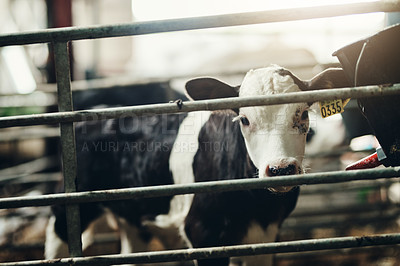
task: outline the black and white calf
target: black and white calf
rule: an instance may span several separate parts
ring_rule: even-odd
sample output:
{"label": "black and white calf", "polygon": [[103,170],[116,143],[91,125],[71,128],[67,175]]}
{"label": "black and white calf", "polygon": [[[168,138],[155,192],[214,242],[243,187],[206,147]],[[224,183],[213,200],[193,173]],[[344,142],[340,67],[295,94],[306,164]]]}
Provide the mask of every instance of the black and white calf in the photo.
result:
{"label": "black and white calf", "polygon": [[[212,112],[204,111],[186,114],[158,115],[139,117],[130,116],[113,120],[81,123],[76,127],[78,156],[78,191],[120,188],[246,178],[271,178],[275,176],[304,173],[302,165],[308,125],[308,113],[309,103],[299,103],[245,108]],[[281,224],[295,207],[299,191],[299,187],[275,187],[266,189],[199,194],[160,198],[81,204],[81,221],[83,230],[106,210],[118,217],[121,234],[121,253],[144,251],[147,243],[153,235],[158,237],[167,248],[188,247],[205,247],[275,241]],[[343,72],[339,69],[325,71],[310,81],[301,81],[290,72],[277,66],[248,71],[240,87],[233,87],[211,78],[202,78],[189,81],[186,86],[187,95],[194,100],[230,97],[241,97],[279,94],[304,90],[345,86]],[[66,231],[64,209],[60,206],[56,206],[48,227],[46,243],[46,259],[66,256]],[[242,257],[243,265],[269,265],[273,262],[271,256]],[[229,258],[198,261],[198,265],[229,265]]]}

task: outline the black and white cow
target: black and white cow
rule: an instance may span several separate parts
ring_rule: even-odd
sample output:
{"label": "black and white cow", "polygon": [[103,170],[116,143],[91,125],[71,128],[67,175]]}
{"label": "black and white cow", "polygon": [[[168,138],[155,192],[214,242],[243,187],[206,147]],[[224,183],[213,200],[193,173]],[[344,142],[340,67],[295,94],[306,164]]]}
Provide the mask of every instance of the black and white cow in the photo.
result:
{"label": "black and white cow", "polygon": [[[246,178],[270,178],[281,175],[299,174],[304,172],[302,165],[307,132],[309,127],[308,114],[309,103],[298,103],[268,106],[246,107],[235,110],[227,110],[211,112],[203,111],[186,114],[154,115],[140,117],[128,116],[118,119],[81,123],[76,126],[78,170],[78,191],[120,188]],[[294,208],[299,194],[299,187],[273,187],[275,188],[229,192],[218,192],[170,197],[80,204],[82,231],[106,210],[118,217],[121,234],[121,253],[144,251],[148,242],[154,235],[160,238],[167,248],[188,247],[206,247],[275,241],[281,224]],[[325,71],[310,81],[301,81],[287,70],[277,66],[248,71],[240,87],[233,87],[212,78],[202,78],[189,81],[186,86],[187,95],[193,100],[278,94],[325,88],[347,86],[341,69]],[[48,227],[45,252],[48,259],[67,256],[66,243],[67,237],[64,207],[56,206]],[[244,265],[272,265],[272,256],[265,255],[242,258]],[[200,260],[197,265],[229,265],[230,258]]]}

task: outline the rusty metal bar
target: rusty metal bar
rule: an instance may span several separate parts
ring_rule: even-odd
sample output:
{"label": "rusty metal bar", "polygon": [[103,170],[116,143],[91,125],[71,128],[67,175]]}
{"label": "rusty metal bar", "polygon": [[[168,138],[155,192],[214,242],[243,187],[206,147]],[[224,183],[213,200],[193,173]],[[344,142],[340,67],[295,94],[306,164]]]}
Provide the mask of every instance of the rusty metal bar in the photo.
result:
{"label": "rusty metal bar", "polygon": [[0,183],[5,180],[13,176],[18,175],[28,175],[34,173],[35,173],[48,169],[57,165],[58,161],[58,157],[56,156],[48,156],[37,159],[11,167],[3,169],[0,170]]}
{"label": "rusty metal bar", "polygon": [[77,203],[122,200],[137,198],[144,198],[168,196],[184,194],[229,191],[253,189],[265,189],[271,187],[284,186],[308,185],[313,184],[338,183],[357,180],[364,180],[396,177],[400,177],[400,167],[390,167],[392,168],[379,169],[357,170],[345,172],[339,171],[299,175],[282,176],[271,178],[252,178],[231,180],[203,182],[198,183],[155,186],[93,191],[57,194],[39,196],[15,197],[0,199],[0,209],[25,207],[32,206],[45,206],[57,204],[72,204]]}
{"label": "rusty metal bar", "polygon": [[55,95],[51,93],[45,93],[40,91],[36,91],[29,94],[20,95],[22,94],[6,95],[0,95],[0,108],[19,107],[23,106],[24,107],[38,107],[35,109],[41,109],[50,105],[55,105],[57,101]]}
{"label": "rusty metal bar", "polygon": [[[51,138],[55,138],[60,136],[60,131],[58,128],[54,127],[30,127],[26,128],[14,128],[11,130],[1,130],[0,133],[0,143],[16,141],[35,139]],[[2,171],[1,169],[0,172]]]}
{"label": "rusty metal bar", "polygon": [[52,29],[22,33],[17,33],[0,35],[0,46],[18,45],[51,42],[63,42],[73,40],[77,40],[103,38],[127,36],[179,31],[223,27],[278,22],[291,21],[320,18],[376,12],[391,12],[400,11],[400,3],[397,1],[374,1],[376,2],[359,3],[299,8],[263,11],[222,15],[197,17],[193,18],[174,19],[146,22],[139,22],[126,24],[84,27],[71,27],[56,29]]}
{"label": "rusty metal bar", "polygon": [[150,263],[180,261],[185,261],[197,259],[204,259],[256,255],[283,253],[339,249],[365,247],[371,246],[394,245],[400,244],[400,234],[383,234],[381,235],[354,237],[343,237],[319,239],[315,239],[292,241],[272,243],[228,246],[223,247],[201,248],[165,251],[145,252],[126,254],[87,257],[81,258],[70,258],[50,260],[4,263],[0,263],[0,266],[13,266],[56,265],[114,265],[123,264]]}
{"label": "rusty metal bar", "polygon": [[52,182],[54,183],[62,181],[61,180],[61,173],[57,172],[51,172],[51,173],[29,174],[23,174],[15,175],[7,177],[2,177],[0,180],[0,188],[4,186],[13,185],[19,185],[36,183],[40,184]]}
{"label": "rusty metal bar", "polygon": [[[58,42],[53,44],[54,46],[55,65],[57,82],[58,100],[58,107],[60,112],[71,111],[73,110],[69,61],[68,42]],[[60,131],[62,155],[62,169],[64,177],[64,189],[66,193],[76,192],[77,165],[76,158],[75,137],[73,123],[71,122],[64,122],[60,124]],[[75,257],[82,256],[82,248],[81,235],[79,204],[70,204],[66,206],[68,241],[69,252],[71,257]]]}
{"label": "rusty metal bar", "polygon": [[85,110],[78,111],[16,116],[4,117],[0,117],[0,128],[9,127],[59,123],[98,120],[116,118],[122,116],[137,116],[168,113],[175,113],[205,110],[211,110],[228,109],[252,106],[273,105],[280,104],[304,102],[315,102],[325,100],[367,97],[373,97],[386,95],[395,95],[400,93],[400,83],[392,86],[366,86],[351,88],[345,88],[325,90],[310,91],[262,96],[239,98],[230,98],[195,101],[190,101],[184,102],[182,106],[172,103],[110,108]]}
{"label": "rusty metal bar", "polygon": [[318,228],[323,229],[333,228],[338,231],[349,232],[345,230],[352,226],[362,228],[369,225],[373,224],[378,228],[387,226],[392,223],[395,227],[395,222],[398,218],[400,214],[400,211],[393,210],[391,211],[387,211],[379,212],[379,211],[367,213],[361,213],[355,212],[351,215],[337,215],[333,214],[330,216],[321,216],[317,218],[313,219],[294,219],[288,218],[282,226],[282,231],[289,230],[293,230],[299,232],[310,232]]}

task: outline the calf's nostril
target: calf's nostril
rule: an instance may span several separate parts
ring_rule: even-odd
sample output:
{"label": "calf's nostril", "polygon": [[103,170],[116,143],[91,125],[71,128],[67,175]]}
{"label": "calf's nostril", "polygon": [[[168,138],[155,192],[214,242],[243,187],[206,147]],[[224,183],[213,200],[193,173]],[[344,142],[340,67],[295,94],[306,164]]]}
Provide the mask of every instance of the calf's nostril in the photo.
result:
{"label": "calf's nostril", "polygon": [[272,166],[273,167],[269,167],[267,171],[267,175],[270,176],[275,176],[279,175],[280,170],[279,169],[278,167]]}
{"label": "calf's nostril", "polygon": [[286,167],[270,166],[268,167],[267,172],[267,176],[275,176],[290,175],[295,174],[297,173],[297,169],[295,165],[293,164],[291,164]]}
{"label": "calf's nostril", "polygon": [[290,175],[295,174],[297,173],[296,166],[294,164],[290,164],[292,165],[288,165],[285,169],[284,167],[283,171],[284,172],[283,175]]}

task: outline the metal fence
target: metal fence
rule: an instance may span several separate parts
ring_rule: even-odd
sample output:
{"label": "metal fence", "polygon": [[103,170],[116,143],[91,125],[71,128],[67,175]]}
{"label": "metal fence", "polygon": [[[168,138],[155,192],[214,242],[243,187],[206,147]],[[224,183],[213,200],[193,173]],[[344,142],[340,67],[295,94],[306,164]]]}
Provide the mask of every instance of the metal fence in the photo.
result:
{"label": "metal fence", "polygon": [[59,112],[53,113],[7,117],[0,118],[0,128],[9,127],[59,123],[60,127],[65,194],[50,195],[30,197],[17,197],[0,199],[0,209],[30,206],[40,206],[56,204],[66,204],[68,239],[68,244],[71,258],[43,261],[3,263],[0,265],[34,265],[55,264],[59,265],[82,264],[108,265],[113,264],[158,262],[207,258],[293,252],[384,245],[400,244],[400,234],[394,234],[363,237],[347,237],[235,246],[139,253],[127,255],[115,255],[96,257],[82,257],[82,250],[78,203],[94,201],[116,200],[193,193],[261,188],[279,185],[296,185],[344,182],[354,180],[376,179],[400,176],[400,167],[376,170],[324,173],[288,176],[261,180],[256,179],[246,180],[237,180],[196,184],[120,189],[110,191],[76,192],[75,184],[76,172],[76,155],[73,122],[115,118],[125,115],[139,115],[224,109],[258,105],[268,105],[299,102],[306,102],[342,98],[370,97],[400,93],[400,83],[389,87],[377,86],[337,89],[326,91],[303,92],[243,99],[223,99],[186,102],[180,107],[173,103],[79,111],[73,111],[68,50],[68,42],[75,40],[128,36],[177,31],[297,20],[376,12],[387,12],[400,11],[400,1],[379,1],[324,7],[315,7],[279,10],[193,18],[90,27],[76,27],[44,30],[32,32],[0,35],[0,46],[21,45],[50,42],[54,46]]}

